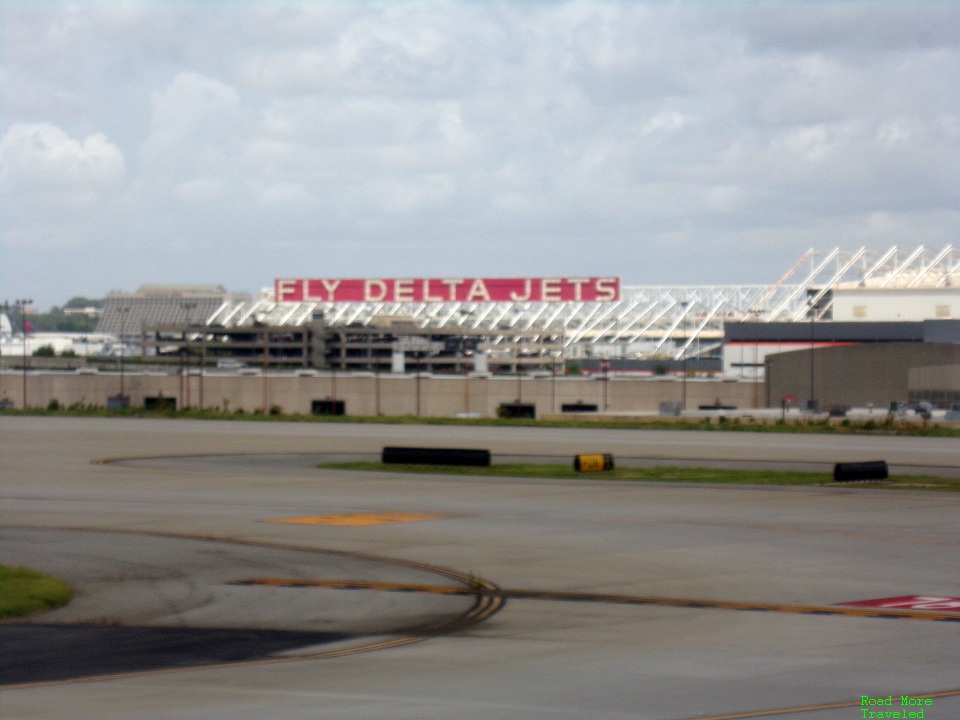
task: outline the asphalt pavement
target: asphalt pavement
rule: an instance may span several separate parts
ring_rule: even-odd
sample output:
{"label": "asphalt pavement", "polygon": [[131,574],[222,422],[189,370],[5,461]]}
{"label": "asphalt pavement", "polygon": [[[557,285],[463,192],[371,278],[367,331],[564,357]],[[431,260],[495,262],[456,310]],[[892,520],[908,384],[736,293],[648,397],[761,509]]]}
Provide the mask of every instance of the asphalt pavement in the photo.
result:
{"label": "asphalt pavement", "polygon": [[[315,455],[376,454],[385,444],[485,447],[500,455],[559,456],[598,451],[639,459],[812,463],[883,459],[893,464],[960,470],[960,444],[953,439],[796,436],[676,431],[570,430],[7,417],[0,419],[3,561],[57,573],[73,584],[78,596],[64,609],[0,627],[5,650],[0,701],[3,718],[624,718],[862,718],[862,698],[928,698],[924,718],[960,718],[960,615],[948,602],[960,596],[960,494],[851,487],[698,487],[609,481],[455,477],[345,472],[315,468]],[[877,607],[890,598],[936,598],[894,611]]]}

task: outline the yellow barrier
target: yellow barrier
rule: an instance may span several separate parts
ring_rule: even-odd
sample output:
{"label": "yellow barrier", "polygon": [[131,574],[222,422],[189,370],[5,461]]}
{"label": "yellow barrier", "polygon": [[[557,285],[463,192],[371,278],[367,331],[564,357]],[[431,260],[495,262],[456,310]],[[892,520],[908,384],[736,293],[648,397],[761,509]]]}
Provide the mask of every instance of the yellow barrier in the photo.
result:
{"label": "yellow barrier", "polygon": [[581,454],[574,457],[574,469],[578,472],[594,472],[610,470],[614,469],[614,462],[612,454]]}

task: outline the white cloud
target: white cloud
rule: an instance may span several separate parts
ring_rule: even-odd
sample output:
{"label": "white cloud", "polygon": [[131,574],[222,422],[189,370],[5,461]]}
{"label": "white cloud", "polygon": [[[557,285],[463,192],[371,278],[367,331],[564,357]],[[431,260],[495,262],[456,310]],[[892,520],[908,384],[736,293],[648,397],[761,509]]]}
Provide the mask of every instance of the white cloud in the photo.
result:
{"label": "white cloud", "polygon": [[140,150],[147,171],[161,174],[207,172],[225,169],[229,156],[235,152],[235,147],[244,129],[239,95],[235,89],[220,81],[194,72],[184,72],[177,75],[169,85],[151,93],[151,115],[149,132]]}
{"label": "white cloud", "polygon": [[221,200],[225,197],[227,189],[225,184],[220,178],[206,176],[191,179],[177,185],[172,192],[180,199],[192,203],[203,204]]}
{"label": "white cloud", "polygon": [[692,122],[691,118],[675,111],[666,111],[656,115],[641,126],[640,133],[644,135],[649,135],[659,133],[669,134],[676,132]]}
{"label": "white cloud", "polygon": [[299,183],[275,183],[256,189],[259,196],[259,202],[266,206],[281,209],[308,209],[315,204],[314,197]]}
{"label": "white cloud", "polygon": [[[336,1],[292,3],[36,2],[14,0],[0,9],[0,75],[4,82],[1,180],[6,197],[20,193],[0,219],[4,247],[27,248],[33,240],[79,248],[60,259],[72,276],[100,277],[104,289],[154,280],[217,281],[242,290],[269,284],[283,262],[351,274],[460,274],[613,272],[628,282],[743,282],[775,279],[807,248],[857,242],[957,242],[960,120],[955,80],[960,74],[960,12],[949,2],[819,0],[798,5],[784,0],[673,3],[584,0],[557,3],[422,1],[387,3]],[[3,261],[35,266],[32,278],[54,277],[25,251]],[[85,248],[119,248],[95,263]],[[195,261],[186,266],[172,248],[187,248]],[[50,281],[50,293],[62,293],[62,278]],[[261,254],[279,265],[250,262]]]}
{"label": "white cloud", "polygon": [[9,127],[0,139],[0,181],[5,192],[12,194],[22,194],[32,192],[73,192],[85,194],[104,190],[116,185],[124,178],[125,166],[122,152],[101,133],[92,134],[81,140],[71,138],[61,128],[49,123],[15,123]]}

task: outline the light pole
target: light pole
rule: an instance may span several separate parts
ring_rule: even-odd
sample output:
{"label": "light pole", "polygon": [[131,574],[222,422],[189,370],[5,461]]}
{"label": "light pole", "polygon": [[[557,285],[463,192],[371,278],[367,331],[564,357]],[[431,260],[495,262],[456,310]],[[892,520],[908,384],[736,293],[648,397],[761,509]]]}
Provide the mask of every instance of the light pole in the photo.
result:
{"label": "light pole", "polygon": [[555,350],[551,352],[551,412],[555,414],[557,412],[556,407],[556,385],[557,363],[557,359],[559,351]]}
{"label": "light pole", "polygon": [[608,396],[610,364],[608,360],[601,361],[601,365],[603,384],[603,405],[604,413],[608,412],[609,407]]}
{"label": "light pole", "polygon": [[270,349],[269,348],[269,325],[264,325],[262,329],[263,333],[262,375],[261,390],[261,409],[263,414],[266,415],[268,410],[268,362]]}
{"label": "light pole", "polygon": [[760,308],[753,308],[751,312],[754,318],[754,354],[753,369],[754,373],[753,392],[753,407],[757,408],[759,403],[758,394],[758,376],[759,354],[759,319],[762,309]]}
{"label": "light pole", "polygon": [[15,305],[20,308],[21,316],[21,325],[23,345],[22,356],[22,388],[23,408],[27,409],[27,332],[25,316],[27,306],[33,304],[33,299],[20,298],[15,300]]}
{"label": "light pole", "polygon": [[815,411],[816,404],[815,393],[815,370],[814,359],[815,337],[815,324],[817,305],[813,297],[811,297],[807,300],[810,310],[810,400],[808,404],[808,409],[811,413]]}
{"label": "light pole", "polygon": [[122,409],[126,407],[125,398],[125,329],[126,317],[130,310],[130,307],[126,306],[118,309],[120,316],[121,322],[120,341],[121,345],[120,364],[120,394],[119,392],[120,408]]}
{"label": "light pole", "polygon": [[461,336],[459,343],[459,350],[463,375],[464,391],[464,412],[468,417],[470,413],[470,381],[468,367],[468,354],[473,352],[467,349],[466,339]]}
{"label": "light pole", "polygon": [[522,394],[522,385],[521,383],[522,379],[520,367],[520,359],[519,340],[516,346],[516,361],[517,383],[517,397],[516,418],[521,418]]}
{"label": "light pole", "polygon": [[[687,391],[686,387],[687,371],[687,364],[686,349],[683,345],[681,349],[682,371],[682,402],[681,413],[685,412],[687,405]],[[686,312],[689,301],[681,301],[682,313],[681,321],[682,327],[682,334],[686,341]]]}
{"label": "light pole", "polygon": [[380,399],[380,371],[378,359],[374,353],[375,392],[375,414],[378,418],[381,414]]}
{"label": "light pole", "polygon": [[416,416],[420,418],[421,412],[421,365],[422,361],[421,352],[415,353],[417,361],[416,380],[415,378],[416,390]]}
{"label": "light pole", "polygon": [[331,366],[332,371],[331,388],[331,408],[330,410],[331,414],[337,414],[336,410],[337,404],[337,361],[338,357]]}
{"label": "light pole", "polygon": [[[2,311],[3,315],[7,315],[9,311],[10,305],[9,307],[9,302],[5,301],[2,306]],[[4,404],[4,408],[7,401],[5,391],[2,395],[2,400]],[[2,362],[0,362],[0,371],[2,371]],[[11,337],[12,335],[12,325],[11,327]]]}
{"label": "light pole", "polygon": [[187,336],[192,322],[192,311],[196,306],[196,302],[186,302],[181,305],[185,312],[186,328],[183,334],[183,346],[181,354],[184,359],[184,362],[181,367],[181,372],[184,379],[186,394],[185,408],[190,406],[189,355],[187,347],[189,341]]}

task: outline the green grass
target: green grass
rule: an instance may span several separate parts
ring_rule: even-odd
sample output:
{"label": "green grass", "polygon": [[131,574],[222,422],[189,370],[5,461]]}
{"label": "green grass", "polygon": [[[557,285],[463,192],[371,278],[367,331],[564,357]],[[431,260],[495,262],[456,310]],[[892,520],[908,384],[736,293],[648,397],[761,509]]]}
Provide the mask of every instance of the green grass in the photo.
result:
{"label": "green grass", "polygon": [[72,597],[73,591],[67,584],[56,578],[22,567],[10,567],[0,565],[0,618],[9,618],[18,617],[32,613],[51,610],[66,604]]}
{"label": "green grass", "polygon": [[419,417],[409,416],[325,416],[305,414],[285,413],[276,408],[267,413],[188,408],[175,411],[162,410],[150,411],[141,408],[119,409],[79,405],[54,410],[38,408],[1,410],[6,415],[153,418],[288,422],[470,426],[480,426],[668,430],[697,430],[701,431],[860,435],[889,435],[960,438],[960,427],[899,421],[888,423],[874,420],[837,422],[824,419],[813,420],[792,418],[784,422],[761,422],[751,418],[726,417],[674,420],[651,417],[628,421],[532,420],[527,419]]}
{"label": "green grass", "polygon": [[[319,468],[358,471],[418,473],[469,476],[511,477],[560,479],[569,478],[632,481],[772,485],[841,485],[833,482],[832,473],[821,473],[797,471],[737,470],[698,467],[694,468],[662,466],[645,468],[617,467],[610,471],[583,473],[575,471],[571,465],[547,464],[498,464],[486,467],[406,464],[385,464],[378,462],[341,462],[320,464]],[[881,483],[856,484],[860,487],[885,487],[915,489],[960,490],[960,479],[919,476],[900,476]]]}

